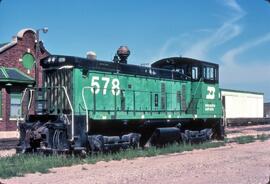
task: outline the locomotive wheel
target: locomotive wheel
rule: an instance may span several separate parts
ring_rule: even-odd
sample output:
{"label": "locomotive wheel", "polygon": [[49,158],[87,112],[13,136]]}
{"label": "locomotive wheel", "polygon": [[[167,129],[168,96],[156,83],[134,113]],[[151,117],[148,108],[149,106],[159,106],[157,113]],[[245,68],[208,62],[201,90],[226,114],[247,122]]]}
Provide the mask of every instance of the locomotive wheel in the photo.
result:
{"label": "locomotive wheel", "polygon": [[66,149],[67,147],[67,136],[65,131],[61,130],[55,130],[54,133],[52,141],[52,148],[60,151]]}

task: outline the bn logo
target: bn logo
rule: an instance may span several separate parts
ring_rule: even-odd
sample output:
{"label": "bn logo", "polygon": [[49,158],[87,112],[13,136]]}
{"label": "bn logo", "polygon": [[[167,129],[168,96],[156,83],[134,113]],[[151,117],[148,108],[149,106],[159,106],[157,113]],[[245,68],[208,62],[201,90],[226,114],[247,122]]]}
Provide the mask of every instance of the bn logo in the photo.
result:
{"label": "bn logo", "polygon": [[208,86],[207,88],[207,92],[206,99],[215,99],[215,87]]}

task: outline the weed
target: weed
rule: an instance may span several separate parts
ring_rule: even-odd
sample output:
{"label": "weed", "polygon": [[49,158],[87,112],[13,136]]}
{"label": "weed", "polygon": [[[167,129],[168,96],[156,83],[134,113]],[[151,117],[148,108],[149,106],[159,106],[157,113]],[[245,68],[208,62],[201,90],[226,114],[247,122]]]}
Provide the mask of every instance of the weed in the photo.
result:
{"label": "weed", "polygon": [[[161,148],[153,147],[142,149],[130,149],[124,150],[117,152],[111,153],[107,153],[89,154],[83,159],[74,156],[56,155],[49,155],[49,156],[34,154],[19,154],[9,157],[4,157],[0,158],[0,178],[9,178],[15,176],[22,176],[27,173],[36,173],[34,172],[46,173],[52,168],[65,166],[69,166],[79,164],[94,164],[100,161],[106,161],[126,159],[133,159],[137,157],[150,157],[160,155],[164,155],[174,153],[180,153],[186,151],[190,151],[198,149],[205,149],[218,147],[223,146],[230,142],[235,142],[241,144],[249,143],[258,140],[264,141],[270,138],[270,135],[259,135],[257,136],[244,136],[228,139],[223,140],[225,141],[218,141],[206,142],[199,144],[171,144]],[[82,166],[82,170],[86,170],[88,169]]]}

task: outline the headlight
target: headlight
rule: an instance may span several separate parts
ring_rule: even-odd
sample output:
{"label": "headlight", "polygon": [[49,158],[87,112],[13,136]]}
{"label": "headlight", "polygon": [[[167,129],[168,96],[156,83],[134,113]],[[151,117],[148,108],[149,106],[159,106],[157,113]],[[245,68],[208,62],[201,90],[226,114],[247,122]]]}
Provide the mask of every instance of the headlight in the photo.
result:
{"label": "headlight", "polygon": [[54,63],[56,59],[55,57],[52,57],[52,61],[51,59],[52,63]]}

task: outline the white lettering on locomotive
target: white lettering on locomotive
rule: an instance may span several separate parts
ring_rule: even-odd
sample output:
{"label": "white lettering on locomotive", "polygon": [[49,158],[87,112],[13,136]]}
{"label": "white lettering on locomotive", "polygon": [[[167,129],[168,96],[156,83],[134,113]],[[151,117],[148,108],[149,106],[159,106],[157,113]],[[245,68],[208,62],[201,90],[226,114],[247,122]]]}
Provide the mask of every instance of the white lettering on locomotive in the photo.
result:
{"label": "white lettering on locomotive", "polygon": [[215,104],[205,104],[205,111],[214,111],[215,109]]}
{"label": "white lettering on locomotive", "polygon": [[215,87],[209,86],[208,85],[207,90],[208,94],[206,95],[206,99],[215,99]]}
{"label": "white lettering on locomotive", "polygon": [[97,94],[102,90],[102,94],[105,95],[107,94],[107,90],[110,89],[111,89],[111,91],[112,95],[116,95],[117,97],[120,93],[120,83],[118,79],[116,78],[112,79],[111,82],[112,87],[110,88],[108,88],[110,82],[110,78],[106,77],[102,77],[101,79],[104,83],[103,87],[101,87],[100,82],[100,77],[96,76],[93,76],[91,82],[91,92]]}

